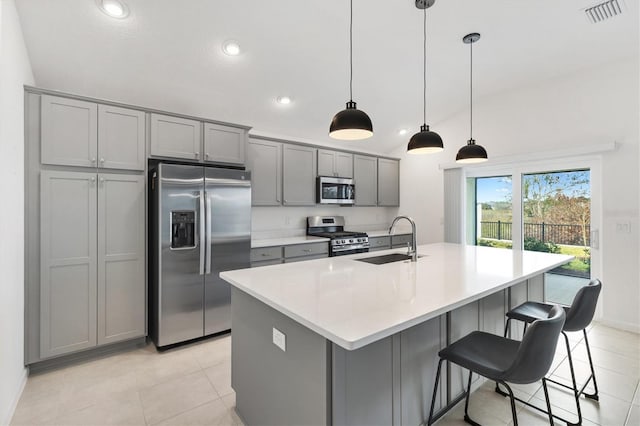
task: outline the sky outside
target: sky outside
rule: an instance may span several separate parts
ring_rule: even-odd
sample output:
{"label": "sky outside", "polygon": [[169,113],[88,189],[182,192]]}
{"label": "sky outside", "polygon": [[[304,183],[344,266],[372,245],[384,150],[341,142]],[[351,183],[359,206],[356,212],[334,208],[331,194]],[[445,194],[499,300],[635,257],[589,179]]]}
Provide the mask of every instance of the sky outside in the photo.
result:
{"label": "sky outside", "polygon": [[[476,182],[477,203],[498,202],[511,201],[512,184],[510,175],[501,177],[478,178]],[[557,190],[562,191],[565,195],[570,196],[580,193],[590,195],[590,185],[587,183],[576,185],[571,185],[572,178],[580,177],[588,182],[590,178],[590,171],[572,171],[568,172],[559,172],[551,173],[559,178],[557,186]],[[523,180],[531,179],[534,175],[524,175]]]}

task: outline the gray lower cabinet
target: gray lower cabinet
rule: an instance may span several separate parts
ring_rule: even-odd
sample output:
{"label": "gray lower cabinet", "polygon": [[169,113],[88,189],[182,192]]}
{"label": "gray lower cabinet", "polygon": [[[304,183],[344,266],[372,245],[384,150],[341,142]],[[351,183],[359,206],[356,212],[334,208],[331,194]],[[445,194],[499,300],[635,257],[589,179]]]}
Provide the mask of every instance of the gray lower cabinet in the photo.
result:
{"label": "gray lower cabinet", "polygon": [[48,95],[41,95],[41,164],[92,167],[128,170],[144,170],[145,164],[146,117],[143,111]]}
{"label": "gray lower cabinet", "polygon": [[369,251],[376,251],[390,249],[391,247],[391,236],[382,236],[380,237],[370,237],[369,242],[370,246]]}
{"label": "gray lower cabinet", "polygon": [[247,139],[247,132],[243,129],[204,122],[204,162],[227,163],[241,165],[245,165],[245,150]]}
{"label": "gray lower cabinet", "polygon": [[96,299],[97,295],[97,185],[95,173],[41,171],[41,270],[40,357],[45,358],[95,346],[97,333]]}
{"label": "gray lower cabinet", "polygon": [[276,246],[272,247],[268,247],[252,248],[250,256],[251,267],[267,266],[268,265],[278,264],[283,263],[282,246]]}
{"label": "gray lower cabinet", "polygon": [[312,147],[289,144],[283,144],[283,204],[291,206],[307,206],[316,204],[315,189],[317,162],[317,149]]}
{"label": "gray lower cabinet", "polygon": [[354,173],[355,195],[355,205],[362,206],[377,206],[377,186],[378,182],[377,175],[377,158],[375,157],[359,155],[354,155],[353,169]]}
{"label": "gray lower cabinet", "polygon": [[98,338],[98,344],[110,343],[146,335],[146,326],[145,245],[145,181],[142,175],[99,174],[98,179]]}
{"label": "gray lower cabinet", "polygon": [[399,162],[400,161],[382,158],[378,158],[377,193],[377,201],[379,206],[399,206]]}
{"label": "gray lower cabinet", "polygon": [[256,267],[284,263],[288,263],[316,259],[328,257],[328,242],[319,242],[317,243],[309,243],[267,247],[251,248],[251,266]]}
{"label": "gray lower cabinet", "polygon": [[248,148],[247,168],[251,171],[252,189],[252,206],[276,206],[281,205],[282,199],[282,143],[259,139],[249,139]]}
{"label": "gray lower cabinet", "polygon": [[41,263],[40,300],[40,355],[42,359],[104,344],[146,335],[145,307],[146,293],[145,275],[144,177],[140,175],[111,174],[42,170],[41,175],[40,245]]}
{"label": "gray lower cabinet", "polygon": [[201,155],[200,151],[201,143],[201,122],[194,120],[171,116],[152,113],[151,117],[150,140],[151,144],[149,153],[153,156],[188,159],[191,160],[201,160]]}

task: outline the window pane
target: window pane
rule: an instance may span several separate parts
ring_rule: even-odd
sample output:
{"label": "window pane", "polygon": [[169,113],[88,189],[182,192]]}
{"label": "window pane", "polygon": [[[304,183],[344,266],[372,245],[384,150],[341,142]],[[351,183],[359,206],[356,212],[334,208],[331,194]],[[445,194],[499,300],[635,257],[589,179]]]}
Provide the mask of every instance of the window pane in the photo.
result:
{"label": "window pane", "polygon": [[511,176],[499,176],[497,177],[476,178],[476,197],[475,201],[476,209],[476,227],[476,244],[478,245],[512,249],[512,181]]}

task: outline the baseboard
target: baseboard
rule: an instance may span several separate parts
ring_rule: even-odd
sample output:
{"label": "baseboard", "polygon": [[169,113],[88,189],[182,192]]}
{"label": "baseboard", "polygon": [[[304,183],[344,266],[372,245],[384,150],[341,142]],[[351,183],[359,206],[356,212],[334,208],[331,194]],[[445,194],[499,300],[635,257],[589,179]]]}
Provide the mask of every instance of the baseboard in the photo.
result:
{"label": "baseboard", "polygon": [[7,414],[8,417],[4,419],[0,419],[0,425],[8,425],[10,424],[18,404],[27,382],[28,374],[28,369],[29,368],[25,367],[22,372],[22,376],[19,381],[13,400],[9,407],[9,410]]}
{"label": "baseboard", "polygon": [[638,324],[629,323],[609,320],[603,318],[599,318],[597,322],[603,325],[614,328],[635,333],[640,335],[640,325]]}

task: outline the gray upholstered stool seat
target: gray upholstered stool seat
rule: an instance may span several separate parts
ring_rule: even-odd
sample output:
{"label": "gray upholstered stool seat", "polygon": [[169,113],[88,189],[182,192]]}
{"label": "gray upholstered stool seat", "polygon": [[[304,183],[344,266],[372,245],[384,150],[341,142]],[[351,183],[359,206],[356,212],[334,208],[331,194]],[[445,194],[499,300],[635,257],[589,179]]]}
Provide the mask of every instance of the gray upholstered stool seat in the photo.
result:
{"label": "gray upholstered stool seat", "polygon": [[446,360],[469,370],[469,374],[466,395],[464,420],[471,424],[477,424],[468,416],[468,408],[473,372],[505,386],[509,393],[514,426],[518,425],[515,404],[515,398],[507,382],[519,384],[527,384],[542,380],[547,410],[535,408],[548,414],[550,424],[554,424],[547,389],[545,377],[552,363],[559,335],[562,329],[566,316],[565,311],[557,305],[550,309],[548,317],[533,322],[525,334],[521,342],[504,337],[478,331],[473,332],[439,351],[439,360],[428,422],[429,426],[436,420],[433,415],[442,363]]}
{"label": "gray upholstered stool seat", "polygon": [[[586,329],[593,319],[602,284],[600,280],[594,279],[578,290],[570,307],[564,307],[566,318],[562,331],[564,337],[569,365],[572,378],[572,386],[549,379],[546,380],[572,390],[574,394],[577,410],[578,421],[574,423],[561,419],[569,424],[582,424],[582,416],[579,398],[583,395],[588,398],[595,400],[599,400],[598,390]],[[589,361],[591,373],[584,385],[579,389],[577,384],[571,352],[570,344],[566,332],[574,332],[582,331]],[[527,325],[539,319],[547,317],[553,305],[536,302],[528,301],[507,312],[507,321],[505,329],[505,338],[508,333],[510,319],[524,321],[526,330]],[[591,393],[585,393],[586,387],[592,380],[595,392]],[[496,384],[496,391],[506,396],[504,392],[503,393]]]}

